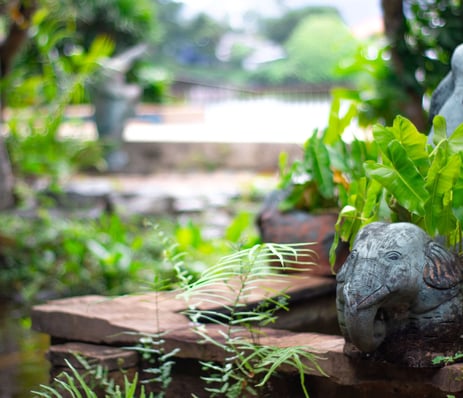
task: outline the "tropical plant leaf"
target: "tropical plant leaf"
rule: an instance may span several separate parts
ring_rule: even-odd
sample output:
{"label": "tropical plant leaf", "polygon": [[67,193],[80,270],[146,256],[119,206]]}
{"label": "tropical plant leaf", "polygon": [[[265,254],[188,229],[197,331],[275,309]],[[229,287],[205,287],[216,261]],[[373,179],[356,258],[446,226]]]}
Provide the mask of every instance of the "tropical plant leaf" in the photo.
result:
{"label": "tropical plant leaf", "polygon": [[420,133],[411,121],[404,117],[399,115],[394,120],[392,128],[398,137],[399,142],[401,142],[406,149],[409,156],[412,160],[427,159],[428,155],[426,148],[427,138],[424,134]]}
{"label": "tropical plant leaf", "polygon": [[429,166],[428,153],[426,148],[427,138],[424,134],[420,133],[412,123],[407,119],[401,116],[397,116],[394,120],[392,127],[375,126],[373,130],[373,134],[376,142],[379,144],[382,154],[392,161],[390,150],[390,143],[395,140],[396,140],[402,145],[406,152],[409,159],[413,162],[415,166],[420,172],[425,174]]}
{"label": "tropical plant leaf", "polygon": [[362,225],[365,225],[369,223],[378,219],[378,215],[381,202],[381,197],[383,192],[383,188],[381,184],[375,180],[371,180],[366,187],[366,192],[363,207],[361,211],[361,217]]}
{"label": "tropical plant leaf", "polygon": [[350,161],[351,179],[356,179],[361,178],[365,176],[364,162],[367,160],[372,160],[377,161],[379,157],[378,150],[378,146],[375,141],[370,142],[356,139],[350,145],[351,148],[350,153]]}
{"label": "tropical plant leaf", "polygon": [[279,188],[285,188],[290,185],[293,173],[298,167],[294,164],[299,162],[296,159],[290,167],[288,167],[288,162],[289,162],[288,158],[289,156],[287,152],[281,152],[279,155],[278,164],[280,177]]}
{"label": "tropical plant leaf", "polygon": [[453,197],[454,209],[457,219],[461,222],[459,223],[463,224],[463,176],[461,173],[457,181],[453,190]]}
{"label": "tropical plant leaf", "polygon": [[462,154],[463,152],[463,124],[458,126],[452,134],[448,137],[449,149],[450,153],[455,154],[453,153],[458,153]]}
{"label": "tropical plant leaf", "polygon": [[383,187],[395,196],[396,200],[410,211],[423,216],[425,212],[424,205],[429,198],[429,194],[425,187],[425,180],[408,156],[406,150],[397,140],[393,140],[388,146],[391,165],[380,164],[369,161],[365,162],[365,167],[368,175],[376,180],[383,185]]}
{"label": "tropical plant leaf", "polygon": [[392,128],[379,125],[373,125],[373,133],[374,139],[380,149],[381,153],[385,156],[387,156],[388,151],[387,149],[388,145],[392,140],[397,139],[397,137]]}
{"label": "tropical plant leaf", "polygon": [[330,166],[331,166],[330,158],[328,150],[321,140],[320,141],[317,137],[315,133],[305,144],[306,155],[306,163],[311,166],[308,171],[318,188],[321,195],[327,199],[334,197],[334,190],[333,173]]}
{"label": "tropical plant leaf", "polygon": [[323,139],[324,143],[328,145],[332,145],[337,142],[341,141],[341,136],[357,114],[357,106],[352,101],[343,116],[340,116],[341,106],[341,101],[339,95],[334,95],[331,105],[329,117],[328,126],[324,134]]}
{"label": "tropical plant leaf", "polygon": [[330,248],[329,257],[330,263],[332,267],[332,271],[334,271],[333,267],[335,263],[336,259],[336,251],[340,240],[346,242],[350,241],[352,234],[353,229],[354,231],[355,220],[357,216],[357,209],[353,206],[347,205],[339,212],[338,219],[335,225],[335,232],[334,236],[333,243]]}
{"label": "tropical plant leaf", "polygon": [[447,244],[450,246],[458,244],[461,244],[461,235],[460,224],[457,219],[454,212],[452,207],[453,197],[451,191],[447,191],[444,195],[442,199],[442,209],[439,213],[433,214],[432,219],[437,221],[437,231],[440,235],[445,236],[447,240]]}
{"label": "tropical plant leaf", "polygon": [[460,154],[451,155],[447,161],[441,158],[446,155],[439,156],[439,153],[433,161],[430,168],[427,176],[426,187],[428,189],[431,198],[441,198],[444,194],[452,189],[459,175],[460,175],[462,163]]}
{"label": "tropical plant leaf", "polygon": [[[461,173],[462,162],[460,153],[454,153],[450,146],[450,141],[445,138],[441,139],[432,153],[432,162],[426,177],[426,188],[430,194],[430,198],[426,205],[426,216],[424,222],[427,232],[433,235],[437,233],[446,236],[454,231],[456,227],[456,217],[452,209],[453,205],[452,201],[454,188]],[[453,138],[457,140],[458,133]]]}
{"label": "tropical plant leaf", "polygon": [[440,115],[436,115],[433,120],[433,131],[434,129],[433,144],[436,146],[443,140],[447,139],[447,133],[446,122],[444,117]]}

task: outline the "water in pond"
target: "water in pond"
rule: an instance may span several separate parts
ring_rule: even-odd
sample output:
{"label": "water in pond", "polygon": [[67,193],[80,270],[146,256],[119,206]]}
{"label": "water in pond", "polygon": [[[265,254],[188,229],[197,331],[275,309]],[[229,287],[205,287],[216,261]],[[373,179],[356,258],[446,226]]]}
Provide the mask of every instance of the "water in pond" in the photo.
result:
{"label": "water in pond", "polygon": [[19,306],[6,303],[0,301],[0,398],[29,398],[32,396],[31,391],[35,389],[41,384],[48,383],[49,365],[45,355],[46,351],[49,345],[49,341],[48,336],[35,332],[30,329],[30,320],[27,316],[27,311]]}

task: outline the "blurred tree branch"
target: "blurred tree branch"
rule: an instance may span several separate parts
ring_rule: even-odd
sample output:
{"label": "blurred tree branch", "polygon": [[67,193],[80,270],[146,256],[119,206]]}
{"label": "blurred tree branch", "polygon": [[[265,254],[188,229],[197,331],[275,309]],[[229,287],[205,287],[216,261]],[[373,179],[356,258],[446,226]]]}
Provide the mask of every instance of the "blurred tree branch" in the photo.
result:
{"label": "blurred tree branch", "polygon": [[[3,81],[10,71],[12,66],[13,60],[27,40],[27,34],[32,18],[37,6],[37,0],[16,0],[12,1],[2,1],[0,4],[0,13],[7,16],[9,24],[5,38],[0,43],[0,81]],[[4,143],[2,130],[0,132],[0,209],[4,209],[10,207],[14,204],[13,191],[13,176],[10,161]],[[3,89],[0,96],[0,124],[3,120],[3,113],[5,106],[5,97]]]}
{"label": "blurred tree branch", "polygon": [[413,55],[406,43],[407,25],[407,21],[404,14],[404,2],[407,0],[381,0],[385,33],[389,42],[392,65],[392,67],[397,77],[402,84],[406,93],[410,100],[404,103],[403,115],[412,120],[420,131],[427,131],[427,118],[422,105],[423,90],[420,84],[416,80],[414,73],[416,68],[415,62],[408,62],[413,60]]}
{"label": "blurred tree branch", "polygon": [[[8,19],[9,25],[7,33],[4,39],[0,43],[0,77],[1,81],[10,72],[13,60],[27,40],[27,34],[32,18],[37,7],[37,0],[12,0],[0,3],[0,12],[4,15],[8,15]],[[2,92],[1,105],[1,118],[3,121],[3,110],[5,106],[4,97]]]}

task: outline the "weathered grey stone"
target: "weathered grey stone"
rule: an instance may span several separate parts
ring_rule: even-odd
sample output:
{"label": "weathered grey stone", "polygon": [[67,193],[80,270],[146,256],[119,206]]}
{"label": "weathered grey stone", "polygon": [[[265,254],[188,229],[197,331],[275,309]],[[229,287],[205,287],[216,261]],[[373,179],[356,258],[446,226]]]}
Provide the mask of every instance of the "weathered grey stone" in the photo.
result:
{"label": "weathered grey stone", "polygon": [[[436,115],[440,115],[445,118],[447,127],[447,137],[463,122],[463,44],[460,44],[454,51],[451,58],[451,70],[438,86],[432,96],[430,108],[430,116],[431,122]],[[432,128],[428,138],[431,143],[434,132]]]}
{"label": "weathered grey stone", "polygon": [[341,330],[346,339],[346,352],[353,356],[358,350],[378,359],[414,366],[433,366],[432,359],[439,355],[451,356],[463,348],[461,333],[463,326],[463,273],[462,266],[458,257],[430,238],[421,228],[409,223],[386,223],[376,222],[368,225],[359,231],[353,246],[353,250],[337,276],[337,300],[338,314]]}

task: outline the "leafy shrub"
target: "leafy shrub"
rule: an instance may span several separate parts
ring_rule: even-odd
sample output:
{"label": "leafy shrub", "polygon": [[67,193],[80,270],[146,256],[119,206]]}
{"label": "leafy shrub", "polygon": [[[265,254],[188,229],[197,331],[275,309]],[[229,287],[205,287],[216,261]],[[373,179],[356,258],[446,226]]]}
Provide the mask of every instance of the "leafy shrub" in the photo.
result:
{"label": "leafy shrub", "polygon": [[341,210],[336,229],[342,240],[352,242],[360,228],[373,221],[381,220],[410,222],[421,227],[432,237],[444,237],[448,246],[461,245],[461,226],[463,219],[461,208],[463,201],[463,164],[462,160],[463,146],[463,125],[459,127],[447,138],[445,119],[438,115],[434,120],[434,129],[433,146],[427,143],[427,137],[419,132],[409,120],[397,115],[392,126],[388,127],[376,125],[372,133],[380,151],[381,161],[365,161],[366,176],[350,187],[347,205]]}
{"label": "leafy shrub", "polygon": [[1,249],[3,269],[0,279],[3,293],[9,295],[20,292],[27,301],[35,301],[42,294],[61,296],[90,293],[117,294],[132,292],[139,287],[143,280],[147,283],[156,271],[167,275],[169,271],[163,270],[159,262],[161,249],[156,243],[155,233],[151,229],[143,228],[137,223],[128,223],[115,215],[107,215],[98,220],[76,220],[52,217],[44,210],[38,218],[30,219],[26,224],[22,218],[2,214],[2,231],[0,235],[10,240],[10,245]]}
{"label": "leafy shrub", "polygon": [[[206,373],[203,378],[207,385],[206,390],[212,397],[223,396],[228,397],[257,396],[259,392],[270,391],[269,385],[271,377],[276,375],[279,366],[284,364],[292,367],[299,373],[302,392],[308,397],[305,385],[305,373],[313,367],[324,373],[317,363],[319,358],[303,346],[287,347],[268,346],[258,343],[263,333],[262,327],[272,324],[277,318],[277,311],[288,310],[289,295],[282,291],[275,291],[266,285],[288,277],[288,274],[281,274],[281,268],[298,272],[303,268],[293,268],[295,264],[309,268],[313,262],[300,263],[297,258],[311,258],[314,254],[306,244],[287,245],[262,243],[223,257],[214,265],[203,271],[196,281],[184,276],[179,296],[185,299],[188,304],[186,314],[196,326],[195,330],[204,340],[212,343],[224,351],[225,358],[223,363],[203,362],[203,369]],[[247,305],[256,289],[262,289],[269,294],[252,309]],[[220,329],[218,338],[208,334],[208,324],[218,325]],[[222,310],[202,309],[197,304],[198,300],[202,303]]]}
{"label": "leafy shrub", "polygon": [[256,238],[248,234],[253,220],[250,215],[238,214],[224,233],[224,238],[205,239],[200,225],[190,221],[184,224],[177,224],[167,219],[149,220],[134,217],[128,220],[116,214],[106,214],[98,219],[78,219],[70,217],[57,217],[43,208],[36,217],[25,218],[14,214],[0,214],[0,265],[2,269],[0,276],[0,285],[3,295],[10,296],[20,293],[25,300],[34,302],[44,295],[56,297],[92,293],[116,295],[137,292],[140,288],[151,289],[155,280],[163,282],[163,289],[174,287],[177,281],[176,265],[169,262],[169,258],[189,252],[189,263],[182,266],[193,275],[198,275],[225,254],[254,243]]}
{"label": "leafy shrub", "polygon": [[357,114],[356,106],[351,104],[345,113],[341,116],[341,99],[336,95],[331,106],[330,115],[327,128],[322,131],[315,130],[304,144],[303,149],[302,160],[296,160],[289,165],[287,161],[287,156],[283,153],[280,157],[280,179],[279,188],[288,192],[287,196],[281,204],[279,209],[286,211],[293,209],[300,209],[313,212],[322,209],[337,209],[343,207],[347,198],[346,190],[359,179],[366,175],[363,166],[364,161],[377,159],[378,154],[376,144],[363,138],[355,137],[348,142],[344,136],[347,128]]}
{"label": "leafy shrub", "polygon": [[[304,375],[314,368],[324,374],[318,363],[319,357],[311,353],[306,346],[284,347],[268,346],[258,343],[264,332],[260,329],[276,321],[278,310],[288,310],[287,301],[289,297],[284,291],[266,287],[267,282],[273,286],[289,276],[280,273],[281,267],[291,269],[298,256],[306,258],[314,253],[305,246],[293,245],[260,244],[223,257],[214,265],[203,271],[198,278],[191,278],[191,274],[182,269],[183,262],[178,255],[169,251],[173,248],[168,239],[161,239],[165,258],[179,273],[180,282],[178,295],[189,303],[185,314],[192,319],[192,326],[199,336],[224,351],[224,363],[202,362],[206,392],[211,397],[221,396],[230,397],[256,396],[271,391],[272,378],[276,376],[280,366],[293,367],[299,375],[302,393],[308,398]],[[136,390],[138,379],[129,380],[125,377],[123,387],[115,385],[101,366],[90,366],[82,360],[84,371],[78,371],[68,363],[68,370],[57,378],[52,386],[41,386],[40,391],[34,391],[37,397],[59,397],[59,391],[67,391],[71,397],[97,397],[96,391],[103,391],[107,398],[132,397]],[[178,349],[165,352],[163,334],[142,335],[138,346],[126,348],[137,350],[150,367],[142,372],[154,375],[152,380],[142,380],[140,396],[145,396],[143,383],[152,388],[159,385],[161,391],[155,396],[163,398],[172,379],[173,359]],[[255,288],[268,289],[266,297],[252,309],[246,303],[251,300]],[[219,310],[198,308],[196,301],[216,305]],[[220,328],[219,334],[208,334],[208,322]],[[155,313],[157,325],[160,320]],[[310,267],[312,263],[308,262],[305,266]]]}

